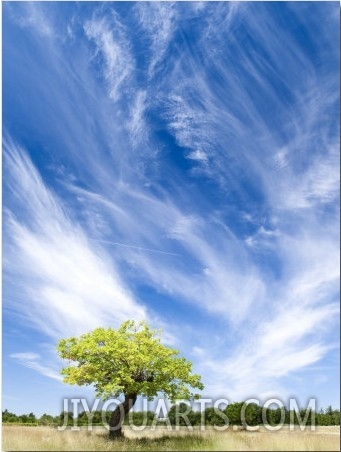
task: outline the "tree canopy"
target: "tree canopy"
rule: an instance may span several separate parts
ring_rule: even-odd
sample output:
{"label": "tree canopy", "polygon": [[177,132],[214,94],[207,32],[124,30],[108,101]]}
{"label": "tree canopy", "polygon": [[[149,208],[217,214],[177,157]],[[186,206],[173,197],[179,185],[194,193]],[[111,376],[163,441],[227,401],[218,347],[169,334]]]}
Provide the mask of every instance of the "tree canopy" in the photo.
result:
{"label": "tree canopy", "polygon": [[71,384],[84,385],[94,384],[98,396],[103,398],[116,397],[122,394],[138,394],[152,399],[158,392],[162,392],[171,400],[197,398],[198,394],[191,392],[191,388],[204,389],[199,375],[191,374],[192,364],[180,355],[178,351],[163,345],[160,340],[160,331],[151,330],[148,325],[142,322],[126,321],[118,330],[99,328],[78,338],[74,337],[61,340],[58,345],[58,350],[61,357],[70,361],[71,365],[62,369],[61,373],[64,377],[64,382]]}
{"label": "tree canopy", "polygon": [[[58,343],[58,353],[63,358],[69,360],[69,365],[61,370],[65,383],[81,385],[87,385],[94,384],[97,396],[103,399],[124,395],[126,400],[130,399],[134,405],[137,395],[145,396],[150,400],[160,393],[167,397],[173,402],[178,399],[188,400],[198,398],[199,394],[192,390],[197,389],[204,389],[200,376],[192,373],[192,363],[181,356],[179,352],[162,344],[160,331],[150,329],[145,322],[126,321],[119,329],[106,328],[98,328],[82,336],[63,339]],[[124,406],[125,413],[132,407]]]}

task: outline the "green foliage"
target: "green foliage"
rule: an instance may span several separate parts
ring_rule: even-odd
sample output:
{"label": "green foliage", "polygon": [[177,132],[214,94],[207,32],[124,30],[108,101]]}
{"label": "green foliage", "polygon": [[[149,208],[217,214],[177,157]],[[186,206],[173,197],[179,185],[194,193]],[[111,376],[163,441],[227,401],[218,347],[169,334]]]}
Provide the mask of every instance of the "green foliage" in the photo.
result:
{"label": "green foliage", "polygon": [[148,325],[142,322],[126,321],[118,330],[99,328],[78,338],[74,337],[61,340],[58,345],[58,351],[61,357],[72,363],[67,367],[63,368],[61,372],[64,376],[64,382],[69,384],[86,385],[94,384],[98,396],[104,398],[117,397],[121,394],[130,395],[141,395],[151,399],[162,391],[170,400],[198,398],[199,394],[191,392],[191,388],[204,389],[199,375],[191,374],[192,364],[180,355],[178,351],[165,346],[161,343],[158,332],[150,329]]}
{"label": "green foliage", "polygon": [[168,418],[172,426],[173,425],[177,425],[184,426],[188,425],[189,419],[188,417],[192,410],[191,410],[190,406],[185,403],[181,402],[183,403],[173,405],[170,409],[168,413]]}
{"label": "green foliage", "polygon": [[58,417],[57,415],[57,424],[60,426],[64,425],[65,419],[67,419],[67,425],[69,426],[73,425],[73,413],[71,412],[62,411]]}
{"label": "green foliage", "polygon": [[51,426],[55,425],[55,418],[52,416],[45,413],[44,413],[39,420],[39,424],[45,426]]}
{"label": "green foliage", "polygon": [[191,410],[188,415],[189,420],[191,425],[194,426],[200,426],[202,421],[202,413],[199,411],[195,411]]}
{"label": "green foliage", "polygon": [[6,410],[2,412],[2,421],[3,423],[24,424],[28,426],[33,425],[31,426],[36,426],[37,424],[37,420],[35,416],[32,412],[28,414],[17,415],[13,413],[9,412],[6,408]]}
{"label": "green foliage", "polygon": [[[271,426],[275,426],[279,425],[283,418],[285,421],[285,410],[284,408],[280,408],[274,409],[267,408],[265,413],[267,422]],[[284,417],[283,415],[284,412]]]}
{"label": "green foliage", "polygon": [[241,419],[241,411],[244,403],[242,402],[236,402],[228,405],[224,411],[224,412],[227,416],[229,420],[230,425],[240,425],[242,424]]}
{"label": "green foliage", "polygon": [[[184,414],[187,410],[187,415],[190,425],[199,427],[204,419],[206,425],[224,425],[224,420],[221,416],[222,412],[228,417],[230,426],[235,425],[241,425],[241,409],[244,403],[234,403],[227,406],[227,408],[221,412],[212,408],[207,408],[204,412],[189,410],[188,405],[180,406],[179,413]],[[64,421],[64,411],[57,416],[52,416],[48,414],[44,413],[40,418],[36,418],[33,413],[18,415],[12,413],[5,409],[2,413],[2,422],[6,424],[22,424],[26,426],[34,426],[38,425],[51,426],[63,425]],[[340,410],[329,407],[325,410],[321,409],[320,411],[315,413],[315,419],[316,425],[323,426],[340,425]],[[266,408],[266,419],[270,425],[280,425],[282,409],[285,413],[285,423],[290,424],[290,415],[296,424],[299,422],[297,414],[281,408],[274,409]],[[102,416],[102,411],[93,411],[92,414],[83,412],[76,419],[77,425],[103,425]],[[146,416],[147,420],[146,425],[151,425],[154,419],[155,413],[148,411],[147,413],[143,412],[131,412],[128,418],[126,416],[126,423],[138,426],[142,425]],[[245,415],[248,425],[253,425],[251,416],[256,412],[252,406],[246,409]],[[176,412],[174,404],[167,414],[172,425],[176,425]],[[73,425],[72,412],[67,413],[68,419],[68,425]],[[309,410],[307,425],[311,424],[313,412]],[[306,410],[300,410],[300,416],[302,420],[305,418]],[[187,425],[184,419],[179,416],[179,425]],[[103,413],[103,418],[109,418],[111,411]],[[258,423],[261,425],[262,421]],[[251,408],[250,412],[247,411]]]}
{"label": "green foliage", "polygon": [[244,420],[248,426],[256,426],[261,424],[262,422],[262,407],[254,403],[251,403],[246,406],[244,416],[245,414],[245,419],[242,419],[242,423]]}
{"label": "green foliage", "polygon": [[334,426],[340,425],[340,410],[338,409],[334,409],[330,406],[325,410],[321,409],[319,413],[316,413],[316,424],[321,426],[336,425]]}
{"label": "green foliage", "polygon": [[217,408],[209,407],[207,409],[206,407],[204,414],[205,424],[213,426],[222,426],[227,425],[227,422],[225,413],[221,410]]}
{"label": "green foliage", "polygon": [[179,403],[181,404],[176,404],[171,407],[168,413],[168,418],[171,425],[175,425],[184,426],[188,425],[195,426],[200,426],[204,422],[205,425],[218,426],[228,425],[227,424],[226,416],[223,411],[216,408],[210,407],[206,408],[204,412],[196,411],[192,410],[191,407],[184,403]]}
{"label": "green foliage", "polygon": [[153,422],[155,418],[155,413],[151,411],[144,412],[142,411],[131,411],[127,417],[125,419],[125,423],[131,425],[138,426],[147,425],[151,425]]}

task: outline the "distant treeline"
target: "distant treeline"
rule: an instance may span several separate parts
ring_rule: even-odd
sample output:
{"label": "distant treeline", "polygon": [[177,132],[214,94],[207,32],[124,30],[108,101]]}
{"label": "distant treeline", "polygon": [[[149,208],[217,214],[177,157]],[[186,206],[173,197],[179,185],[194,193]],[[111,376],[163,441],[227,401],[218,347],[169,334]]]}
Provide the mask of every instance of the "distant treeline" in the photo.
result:
{"label": "distant treeline", "polygon": [[[306,425],[314,425],[325,426],[340,425],[340,410],[331,407],[315,412],[310,409],[302,409],[298,411],[290,411],[285,408],[265,408],[253,403],[247,405],[243,402],[230,403],[224,410],[210,407],[201,412],[191,410],[189,406],[183,403],[171,407],[166,418],[158,418],[153,411],[132,411],[125,419],[125,424],[132,424],[136,426],[168,423],[172,425],[193,426],[207,425],[214,426],[239,425],[245,423],[250,426],[261,425],[265,422],[270,425],[276,426],[280,424],[300,424],[303,420]],[[2,414],[2,423],[13,424],[52,426],[61,426],[65,424],[82,426],[93,425],[102,425],[104,420],[109,418],[111,412],[94,411],[90,413],[83,411],[74,420],[72,412],[62,412],[57,417],[45,413],[39,418],[32,413],[19,415],[10,412],[6,409]]]}
{"label": "distant treeline", "polygon": [[189,407],[181,403],[178,407],[172,406],[168,414],[168,418],[172,425],[186,425],[186,418],[181,414],[186,412],[189,421],[192,426],[201,425],[223,426],[228,424],[229,426],[246,424],[249,426],[256,426],[266,423],[272,426],[276,426],[280,424],[301,424],[302,420],[307,426],[312,424],[321,426],[334,425],[340,425],[340,410],[334,409],[330,406],[326,410],[321,409],[318,413],[309,409],[301,409],[297,411],[288,411],[285,407],[276,409],[268,408],[264,408],[254,403],[246,404],[243,402],[230,403],[226,408],[222,410],[210,407],[201,412],[190,410],[189,412]]}
{"label": "distant treeline", "polygon": [[[17,415],[6,410],[2,412],[2,423],[11,424],[15,424],[32,425],[36,426],[40,425],[45,426],[61,426],[65,424],[66,421],[69,426],[75,425],[82,426],[86,426],[90,424],[95,425],[102,425],[104,421],[108,421],[111,414],[111,411],[104,412],[100,411],[85,412],[85,411],[80,412],[74,420],[72,412],[61,411],[60,415],[54,416],[44,413],[40,418],[36,417],[33,413]],[[151,411],[140,411],[138,412],[132,412],[125,418],[126,423],[132,423],[135,425],[151,425],[151,424],[155,418],[155,413]]]}

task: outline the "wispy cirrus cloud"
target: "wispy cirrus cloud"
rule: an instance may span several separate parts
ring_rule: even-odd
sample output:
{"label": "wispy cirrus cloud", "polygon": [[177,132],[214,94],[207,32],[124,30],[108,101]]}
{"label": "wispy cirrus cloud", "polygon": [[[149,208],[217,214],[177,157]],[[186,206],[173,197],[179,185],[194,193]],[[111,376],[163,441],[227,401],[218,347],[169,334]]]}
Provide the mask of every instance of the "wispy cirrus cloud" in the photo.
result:
{"label": "wispy cirrus cloud", "polygon": [[[280,257],[281,267],[281,275],[276,280],[266,279],[266,301],[258,306],[247,319],[238,335],[238,343],[227,352],[228,357],[224,357],[214,343],[206,349],[207,343],[202,345],[204,350],[200,353],[202,361],[199,367],[204,374],[210,369],[209,373],[212,377],[206,391],[229,395],[234,400],[257,396],[264,399],[281,394],[282,399],[293,394],[293,389],[284,379],[291,375],[297,375],[305,369],[308,373],[310,368],[330,353],[337,353],[339,318],[339,276],[340,266],[338,253],[336,228],[324,230],[311,226],[310,231],[298,231],[296,237],[286,235],[268,234],[263,240],[271,241]],[[228,350],[230,337],[222,340]],[[308,386],[313,392],[314,384],[313,377]],[[264,243],[258,252],[264,252]]]}
{"label": "wispy cirrus cloud", "polygon": [[[219,313],[234,321],[241,320],[255,299],[262,299],[264,294],[264,283],[261,276],[243,248],[231,232],[227,235],[224,229],[215,229],[213,218],[211,226],[206,225],[204,219],[199,216],[189,217],[183,214],[181,208],[168,199],[159,200],[141,191],[137,192],[130,187],[125,187],[117,194],[114,205],[105,197],[82,191],[82,195],[95,207],[99,205],[106,210],[106,217],[110,219],[112,229],[107,231],[106,237],[97,236],[92,238],[115,248],[116,260],[126,262],[136,278],[163,289],[166,293],[177,294],[182,300],[213,313]],[[239,260],[238,266],[234,262],[237,255]],[[117,241],[113,239],[113,234],[121,239]],[[239,301],[238,306],[233,302],[237,297]],[[157,260],[154,253],[160,254]],[[123,208],[128,204],[129,210]]]}
{"label": "wispy cirrus cloud", "polygon": [[[255,316],[252,322],[252,327],[243,331],[239,346],[229,352],[229,357],[224,359],[222,355],[218,365],[216,358],[207,359],[218,351],[208,349],[200,353],[202,361],[198,366],[201,371],[212,376],[206,389],[207,393],[214,393],[225,394],[233,400],[242,400],[257,395],[261,400],[281,394],[282,400],[291,395],[293,390],[289,385],[284,383],[284,378],[289,375],[296,374],[318,362],[329,352],[337,349],[337,341],[326,343],[324,339],[328,331],[335,326],[335,319],[338,315],[339,309],[335,296],[337,283],[336,277],[333,289],[326,292],[318,298],[319,291],[323,289],[324,283],[315,285],[315,290],[308,289],[303,280],[301,282],[301,297],[295,297],[295,294],[288,292],[279,299],[273,299],[272,304],[278,307],[268,314]],[[320,305],[331,295],[335,302]]]}
{"label": "wispy cirrus cloud", "polygon": [[[21,208],[20,217],[6,210],[6,220],[5,237],[8,242],[7,259],[3,269],[9,276],[12,283],[16,280],[21,289],[21,295],[13,299],[11,308],[19,315],[25,315],[30,322],[50,337],[59,338],[65,335],[77,334],[102,325],[115,325],[131,317],[146,318],[146,309],[136,302],[133,295],[125,286],[113,262],[109,260],[101,246],[95,242],[90,243],[79,224],[71,222],[57,197],[46,187],[39,174],[23,150],[10,140],[4,142],[4,165],[9,174],[8,185],[8,196],[13,197]],[[21,279],[17,280],[19,274]]]}
{"label": "wispy cirrus cloud", "polygon": [[43,37],[48,38],[52,38],[56,36],[55,30],[53,25],[50,20],[49,15],[43,5],[36,2],[27,2],[20,5],[19,10],[17,8],[15,14],[13,12],[13,18],[20,26],[26,28],[27,26]]}
{"label": "wispy cirrus cloud", "polygon": [[22,353],[14,353],[9,355],[10,358],[18,361],[23,366],[36,371],[42,375],[55,380],[60,381],[62,380],[62,376],[59,374],[58,369],[54,369],[47,366],[41,362],[42,360],[41,356],[36,353],[28,352],[24,352]]}
{"label": "wispy cirrus cloud", "polygon": [[103,74],[108,86],[109,96],[113,101],[118,101],[121,95],[120,92],[129,80],[135,65],[130,49],[130,44],[123,26],[121,22],[117,19],[115,14],[112,11],[110,23],[107,18],[93,18],[85,23],[84,28],[87,37],[95,43],[96,49],[95,55],[99,55],[103,60]]}
{"label": "wispy cirrus cloud", "polygon": [[173,2],[168,2],[164,3],[160,2],[148,3],[138,2],[134,7],[138,22],[144,32],[149,37],[150,53],[151,57],[149,62],[148,71],[149,77],[152,77],[158,68],[158,64],[163,62],[167,49],[177,24],[178,12],[177,5]]}

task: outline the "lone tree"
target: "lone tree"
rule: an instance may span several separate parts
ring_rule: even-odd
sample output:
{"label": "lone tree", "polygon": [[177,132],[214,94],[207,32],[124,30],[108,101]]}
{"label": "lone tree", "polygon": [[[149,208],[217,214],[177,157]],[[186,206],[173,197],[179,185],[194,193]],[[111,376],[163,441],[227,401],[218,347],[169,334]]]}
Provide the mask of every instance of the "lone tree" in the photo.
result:
{"label": "lone tree", "polygon": [[200,396],[191,389],[203,389],[200,376],[191,373],[192,363],[180,356],[178,351],[165,346],[160,341],[160,332],[149,328],[145,322],[126,321],[118,330],[100,328],[76,338],[61,339],[58,345],[59,355],[63,358],[69,360],[70,365],[62,369],[61,373],[64,377],[64,382],[69,384],[86,385],[94,384],[96,391],[96,395],[104,400],[114,397],[124,396],[124,401],[119,404],[111,414],[109,422],[109,438],[114,439],[122,436],[122,426],[125,416],[133,406],[139,394],[151,400],[160,392],[169,398],[172,403],[177,399],[189,400]]}

